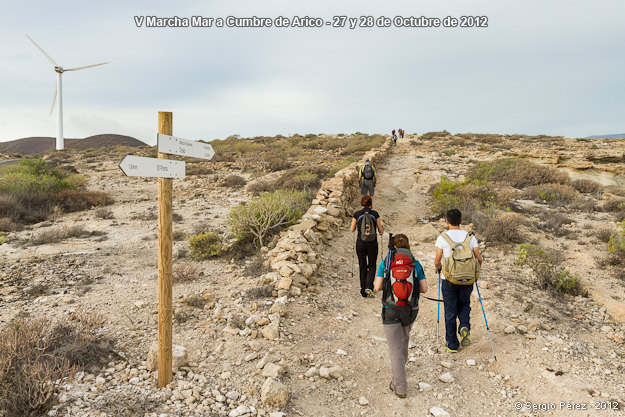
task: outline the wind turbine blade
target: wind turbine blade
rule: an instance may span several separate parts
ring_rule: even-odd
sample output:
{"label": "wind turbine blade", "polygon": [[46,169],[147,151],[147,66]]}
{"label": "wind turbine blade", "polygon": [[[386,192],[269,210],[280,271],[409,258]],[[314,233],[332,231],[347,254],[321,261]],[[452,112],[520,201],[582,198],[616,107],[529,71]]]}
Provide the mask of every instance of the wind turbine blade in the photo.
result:
{"label": "wind turbine blade", "polygon": [[58,66],[51,56],[46,53],[34,40],[27,35],[26,35],[27,37],[40,51],[52,62],[54,66]]}
{"label": "wind turbine blade", "polygon": [[97,66],[108,64],[108,62],[103,62],[105,63],[101,63],[85,66],[79,67],[67,69],[63,69],[64,73],[66,71],[73,71],[80,70]]}
{"label": "wind turbine blade", "polygon": [[55,84],[55,88],[52,103],[50,113],[51,116],[54,108],[57,95],[58,85],[58,80]]}

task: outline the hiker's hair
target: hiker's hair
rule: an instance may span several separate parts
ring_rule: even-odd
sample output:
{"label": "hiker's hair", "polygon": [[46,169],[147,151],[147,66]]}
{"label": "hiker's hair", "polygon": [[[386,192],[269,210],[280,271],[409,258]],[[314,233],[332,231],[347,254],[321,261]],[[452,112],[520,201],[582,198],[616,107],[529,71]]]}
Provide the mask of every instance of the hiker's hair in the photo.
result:
{"label": "hiker's hair", "polygon": [[366,207],[372,207],[372,200],[371,196],[367,195],[363,195],[361,199],[361,206]]}
{"label": "hiker's hair", "polygon": [[445,216],[447,221],[453,226],[459,226],[461,222],[462,218],[462,216],[460,210],[453,208],[455,209],[450,209],[446,211]]}
{"label": "hiker's hair", "polygon": [[410,247],[408,237],[404,234],[396,234],[394,237],[394,246],[397,248],[404,248],[410,250]]}

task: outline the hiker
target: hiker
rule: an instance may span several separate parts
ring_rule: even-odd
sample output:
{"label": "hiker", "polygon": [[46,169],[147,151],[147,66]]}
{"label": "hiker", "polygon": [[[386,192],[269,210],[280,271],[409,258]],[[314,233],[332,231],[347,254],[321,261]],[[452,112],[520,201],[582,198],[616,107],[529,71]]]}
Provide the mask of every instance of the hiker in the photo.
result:
{"label": "hiker", "polygon": [[361,188],[361,195],[367,195],[373,196],[376,183],[376,170],[371,164],[370,158],[366,157],[364,161],[364,165],[360,168],[358,177],[358,181]]}
{"label": "hiker", "polygon": [[393,144],[396,144],[397,140],[397,135],[395,134],[394,133],[392,137],[393,139]]}
{"label": "hiker", "polygon": [[395,136],[395,132],[396,132],[394,128],[392,131],[392,135]]}
{"label": "hiker", "polygon": [[372,198],[368,194],[361,197],[361,203],[362,209],[354,213],[350,229],[351,232],[358,230],[355,248],[358,257],[360,282],[360,293],[362,297],[373,297],[373,284],[378,253],[378,244],[376,231],[382,235],[384,230],[379,213],[372,209]]}
{"label": "hiker", "polygon": [[399,136],[400,138],[404,138],[404,131],[403,129],[399,129]]}
{"label": "hiker", "polygon": [[[405,365],[408,359],[409,336],[411,328],[418,314],[419,293],[427,293],[427,285],[423,269],[419,261],[414,258],[410,251],[409,241],[406,235],[402,234],[389,237],[389,253],[379,266],[374,283],[374,291],[383,291],[382,300],[382,321],[391,360],[392,378],[389,388],[400,398],[406,398],[407,390],[407,382],[405,370]],[[388,262],[389,268],[385,267]]]}
{"label": "hiker", "polygon": [[[436,270],[440,275],[441,269],[445,279],[439,281],[443,298],[444,308],[446,348],[449,352],[456,353],[460,345],[467,348],[470,344],[470,298],[474,282],[479,278],[479,272],[483,259],[480,252],[477,240],[473,233],[459,229],[463,218],[459,209],[448,209],[445,214],[448,230],[440,235],[435,242],[436,249],[435,266]],[[460,344],[456,335],[457,321],[459,321],[459,328],[458,333],[461,337]]]}

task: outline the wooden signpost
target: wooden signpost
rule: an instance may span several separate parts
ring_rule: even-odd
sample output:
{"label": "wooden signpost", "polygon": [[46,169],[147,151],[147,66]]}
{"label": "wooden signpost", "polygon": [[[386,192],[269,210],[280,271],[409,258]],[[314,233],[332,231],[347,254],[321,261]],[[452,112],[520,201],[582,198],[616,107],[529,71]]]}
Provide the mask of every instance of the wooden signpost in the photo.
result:
{"label": "wooden signpost", "polygon": [[158,387],[164,387],[172,380],[172,226],[172,178],[180,178],[185,176],[185,162],[170,159],[170,154],[200,158],[210,160],[214,155],[214,151],[209,144],[173,137],[172,130],[173,114],[169,112],[158,112],[158,134],[157,139],[158,159],[127,155],[118,165],[127,176],[141,176],[158,177],[158,337]]}

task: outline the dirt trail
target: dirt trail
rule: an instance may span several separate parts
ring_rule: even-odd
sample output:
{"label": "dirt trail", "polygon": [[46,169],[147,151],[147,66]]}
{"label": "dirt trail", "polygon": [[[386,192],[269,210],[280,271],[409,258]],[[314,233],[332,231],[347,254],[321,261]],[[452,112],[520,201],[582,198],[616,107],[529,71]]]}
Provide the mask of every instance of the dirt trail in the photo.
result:
{"label": "dirt trail", "polygon": [[[353,253],[354,235],[345,230],[324,253],[321,274],[322,291],[301,301],[289,328],[299,357],[305,359],[303,366],[328,366],[338,363],[344,370],[340,381],[293,376],[290,383],[293,396],[291,407],[297,414],[307,416],[363,415],[380,416],[425,416],[434,405],[443,408],[452,416],[585,415],[624,415],[616,411],[597,411],[592,409],[596,401],[607,401],[610,394],[604,393],[604,398],[591,397],[589,384],[598,384],[604,373],[603,369],[593,369],[593,364],[578,368],[562,361],[569,340],[592,344],[593,333],[587,329],[572,330],[571,340],[555,328],[550,332],[538,330],[526,334],[506,334],[503,330],[510,323],[517,323],[519,317],[505,308],[502,293],[506,293],[505,267],[500,269],[489,250],[483,250],[485,261],[481,283],[481,290],[499,362],[494,361],[477,295],[474,290],[471,311],[472,345],[456,354],[444,352],[444,322],[441,304],[440,353],[436,353],[436,329],[437,303],[421,298],[419,315],[411,333],[410,359],[407,365],[409,390],[407,400],[397,399],[388,388],[391,377],[390,363],[380,317],[380,294],[374,299],[364,299],[359,295],[358,268]],[[385,162],[379,166],[374,208],[379,211],[389,233],[406,233],[410,240],[412,252],[424,267],[429,289],[427,296],[436,297],[437,279],[433,266],[435,238],[442,229],[443,223],[427,221],[430,215],[428,189],[444,174],[453,176],[452,164],[433,154],[418,154],[407,138],[400,141]],[[610,348],[595,346],[590,358],[602,356],[601,364],[623,360],[609,357]],[[525,403],[529,401],[539,407],[556,407],[545,411],[514,408],[518,401]],[[588,411],[567,410],[567,402],[587,404]],[[444,383],[438,377],[450,371],[456,382]],[[380,246],[384,256],[388,237],[386,232]],[[431,389],[419,390],[419,381],[431,385]],[[362,395],[368,400],[369,405],[358,404]],[[572,356],[571,361],[586,362],[585,358]],[[476,365],[467,365],[468,359],[474,360]],[[351,263],[355,264],[353,278],[351,274]],[[597,396],[602,385],[594,388]],[[561,341],[566,348],[558,348]]]}

